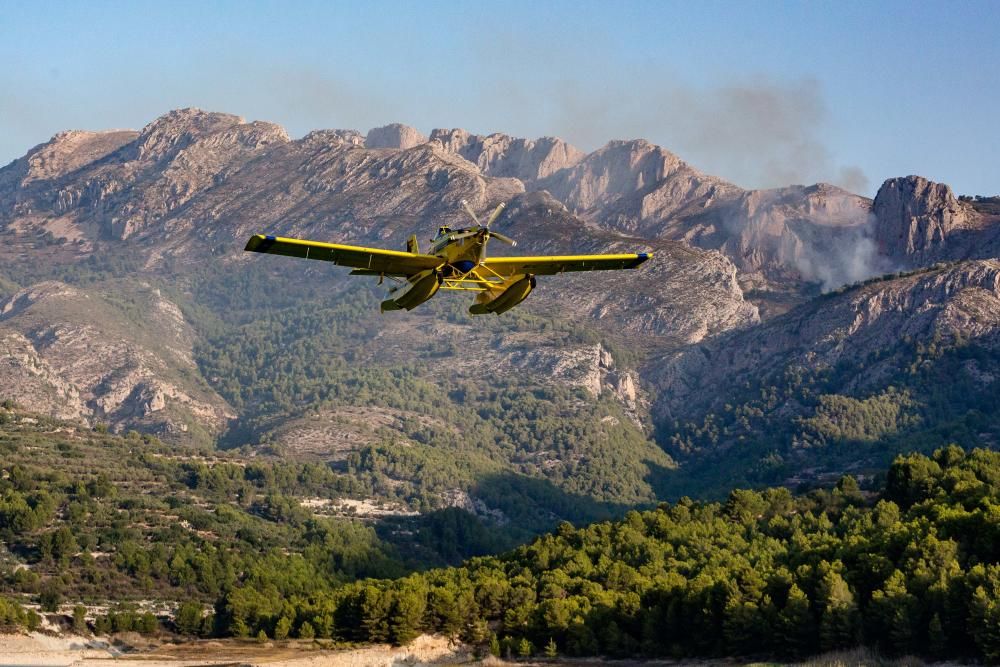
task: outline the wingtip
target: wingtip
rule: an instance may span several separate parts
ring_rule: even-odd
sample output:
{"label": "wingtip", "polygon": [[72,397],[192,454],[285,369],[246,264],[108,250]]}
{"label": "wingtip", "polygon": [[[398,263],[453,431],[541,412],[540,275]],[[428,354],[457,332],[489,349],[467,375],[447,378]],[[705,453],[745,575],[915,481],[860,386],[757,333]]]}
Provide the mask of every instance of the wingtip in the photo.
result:
{"label": "wingtip", "polygon": [[250,238],[245,246],[244,251],[267,252],[267,250],[277,239],[277,237],[273,235],[269,235],[257,234]]}

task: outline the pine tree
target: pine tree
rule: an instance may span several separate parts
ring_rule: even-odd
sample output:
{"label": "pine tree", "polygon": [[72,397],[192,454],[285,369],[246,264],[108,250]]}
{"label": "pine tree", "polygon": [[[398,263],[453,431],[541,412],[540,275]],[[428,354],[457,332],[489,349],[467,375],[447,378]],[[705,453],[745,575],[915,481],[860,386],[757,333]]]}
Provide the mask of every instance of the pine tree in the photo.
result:
{"label": "pine tree", "polygon": [[907,592],[905,575],[896,569],[886,581],[882,589],[873,592],[870,607],[870,613],[872,617],[874,636],[869,638],[872,642],[880,645],[897,654],[905,654],[912,648],[914,624],[917,600],[913,595]]}
{"label": "pine tree", "polygon": [[816,649],[816,633],[815,620],[810,609],[810,604],[806,595],[798,585],[793,584],[789,590],[786,602],[779,616],[781,624],[779,632],[780,642],[787,654],[796,657],[803,657]]}
{"label": "pine tree", "polygon": [[545,648],[545,656],[548,658],[556,658],[558,654],[558,648],[553,638],[550,639]]}
{"label": "pine tree", "polygon": [[390,600],[387,593],[373,586],[367,586],[362,590],[360,606],[361,625],[366,635],[367,640],[375,643],[389,641],[389,622]]}
{"label": "pine tree", "polygon": [[81,605],[76,605],[73,610],[73,631],[78,634],[84,634],[88,632],[88,629],[86,621],[86,608]]}
{"label": "pine tree", "polygon": [[821,596],[823,607],[820,629],[821,649],[825,651],[853,647],[857,644],[859,624],[858,611],[853,595],[846,581],[834,570],[829,570],[821,582]]}
{"label": "pine tree", "polygon": [[426,598],[421,591],[412,586],[406,586],[397,591],[395,604],[389,622],[392,638],[395,643],[401,645],[408,644],[420,634],[422,621],[426,607]]}
{"label": "pine tree", "polygon": [[947,650],[947,637],[939,614],[935,612],[929,623],[927,640],[930,654],[934,657],[939,658],[944,656]]}
{"label": "pine tree", "polygon": [[283,640],[288,637],[292,626],[292,619],[286,616],[282,616],[276,624],[274,632],[274,638],[277,640]]}

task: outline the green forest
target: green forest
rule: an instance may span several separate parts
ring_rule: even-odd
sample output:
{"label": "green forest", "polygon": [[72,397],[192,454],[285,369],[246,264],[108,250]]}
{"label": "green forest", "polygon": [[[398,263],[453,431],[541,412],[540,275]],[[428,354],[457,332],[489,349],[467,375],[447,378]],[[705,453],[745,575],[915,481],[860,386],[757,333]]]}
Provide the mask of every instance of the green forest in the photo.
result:
{"label": "green forest", "polygon": [[[24,414],[9,402],[0,412],[0,446],[6,459],[0,486],[0,529],[6,549],[0,560],[0,577],[9,596],[0,602],[0,625],[31,627],[39,616],[23,604],[37,602],[43,612],[60,609],[89,631],[158,631],[165,627],[185,635],[405,643],[421,632],[438,632],[476,645],[483,654],[666,657],[761,656],[790,659],[865,643],[887,654],[918,654],[929,658],[1000,659],[1000,453],[949,446],[932,453],[896,457],[878,489],[863,489],[847,475],[833,487],[795,495],[784,487],[732,491],[723,502],[681,500],[580,527],[563,521],[554,531],[512,550],[497,531],[462,510],[450,509],[379,525],[309,513],[300,499],[368,493],[353,476],[322,465],[266,459],[250,462],[225,454],[181,458],[152,437],[132,433],[122,437]],[[138,607],[137,601],[151,596],[176,602],[169,622]],[[87,628],[80,605],[110,598],[120,602]]]}
{"label": "green forest", "polygon": [[[658,439],[687,475],[667,478],[660,490],[668,498],[682,495],[721,496],[733,487],[786,484],[805,468],[881,475],[896,455],[914,452],[929,453],[945,443],[956,443],[968,449],[1000,443],[1000,383],[981,380],[1000,369],[1000,357],[994,349],[956,336],[936,336],[923,342],[905,337],[865,358],[843,360],[834,366],[809,368],[795,362],[777,366],[759,376],[739,378],[716,405],[702,406],[697,420],[669,420],[659,424]],[[875,382],[860,381],[871,368],[879,368]]]}
{"label": "green forest", "polygon": [[368,580],[340,586],[316,586],[313,579],[253,573],[216,603],[216,630],[232,634],[330,636],[361,641],[407,642],[420,632],[435,631],[483,645],[484,650],[525,656],[554,650],[565,654],[652,657],[771,656],[790,659],[864,643],[890,655],[919,654],[928,657],[1000,660],[1000,453],[949,446],[932,454],[900,457],[892,465],[879,494],[863,494],[852,477],[843,477],[835,488],[795,497],[786,489],[734,490],[724,503],[701,503],[686,499],[645,512],[630,511],[623,520],[576,528],[565,522],[556,531],[503,556],[475,558],[462,567],[435,570],[395,580]]}

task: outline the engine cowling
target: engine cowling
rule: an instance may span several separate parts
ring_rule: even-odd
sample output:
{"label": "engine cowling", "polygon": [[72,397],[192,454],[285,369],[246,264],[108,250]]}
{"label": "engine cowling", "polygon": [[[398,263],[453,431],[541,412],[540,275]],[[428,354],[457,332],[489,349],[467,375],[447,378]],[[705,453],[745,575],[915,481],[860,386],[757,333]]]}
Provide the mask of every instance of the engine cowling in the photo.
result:
{"label": "engine cowling", "polygon": [[534,275],[529,274],[514,283],[490,301],[473,304],[468,311],[473,314],[481,314],[492,313],[499,314],[508,310],[521,303],[530,293],[537,283]]}
{"label": "engine cowling", "polygon": [[413,276],[407,283],[390,291],[389,298],[381,303],[381,312],[403,309],[410,310],[428,300],[435,295],[442,283],[442,277],[439,269],[435,268],[426,270]]}

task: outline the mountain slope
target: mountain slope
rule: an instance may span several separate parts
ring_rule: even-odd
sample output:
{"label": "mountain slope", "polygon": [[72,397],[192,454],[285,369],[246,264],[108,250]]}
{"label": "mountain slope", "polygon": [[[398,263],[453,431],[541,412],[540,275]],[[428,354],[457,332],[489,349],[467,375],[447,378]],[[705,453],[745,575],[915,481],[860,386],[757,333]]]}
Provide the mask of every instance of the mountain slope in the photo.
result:
{"label": "mountain slope", "polygon": [[965,446],[995,446],[1000,440],[1000,381],[1000,261],[976,260],[940,265],[829,294],[748,331],[731,333],[653,362],[647,376],[656,378],[660,427],[673,432],[671,452],[709,461],[727,458],[728,475],[758,474],[774,482],[809,468],[813,476],[843,470],[845,465],[857,470],[879,469],[893,452],[957,442]]}
{"label": "mountain slope", "polygon": [[195,334],[177,306],[148,284],[100,290],[84,289],[49,280],[19,291],[0,305],[0,333],[7,345],[4,395],[27,409],[64,418],[73,417],[118,428],[137,428],[162,434],[174,440],[210,445],[236,414],[198,375],[193,349]]}
{"label": "mountain slope", "polygon": [[[820,290],[903,267],[994,256],[1000,220],[982,205],[956,200],[947,187],[914,177],[886,181],[874,202],[825,184],[748,192],[697,170],[662,148],[641,140],[615,141],[587,155],[556,138],[530,140],[441,129],[425,135],[400,124],[370,131],[320,130],[293,141],[278,125],[186,108],[168,113],[139,131],[62,133],[0,171],[0,288],[10,311],[3,316],[4,372],[27,407],[54,415],[106,422],[112,427],[328,462],[377,479],[380,497],[426,508],[488,498],[499,504],[515,479],[540,525],[544,504],[560,493],[575,493],[601,503],[649,503],[685,482],[689,491],[714,480],[791,480],[810,465],[797,443],[816,441],[841,397],[896,416],[861,432],[871,450],[889,451],[918,416],[927,428],[960,418],[956,411],[930,415],[932,381],[903,375],[943,327],[968,344],[947,347],[986,350],[986,376],[992,373],[990,264],[970,262],[924,274],[900,277],[817,299]],[[446,294],[412,313],[378,316],[379,288],[335,266],[242,253],[245,238],[259,231],[399,248],[413,232],[463,223],[462,199],[481,212],[503,200],[510,205],[497,224],[519,240],[514,254],[652,251],[655,259],[636,271],[546,277],[518,310],[499,318],[471,318],[464,297]],[[801,381],[781,379],[791,372],[823,386],[801,398]],[[992,389],[968,385],[969,401],[986,400]],[[49,332],[65,330],[89,342],[81,348]],[[900,329],[915,330],[905,349],[893,347]],[[848,456],[826,456],[829,470],[842,468]],[[511,431],[504,420],[516,415],[524,424]],[[932,362],[938,376],[955,360]]]}

